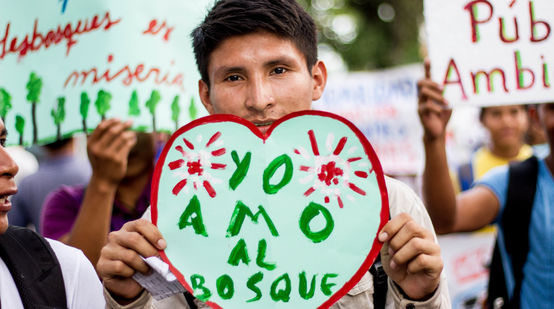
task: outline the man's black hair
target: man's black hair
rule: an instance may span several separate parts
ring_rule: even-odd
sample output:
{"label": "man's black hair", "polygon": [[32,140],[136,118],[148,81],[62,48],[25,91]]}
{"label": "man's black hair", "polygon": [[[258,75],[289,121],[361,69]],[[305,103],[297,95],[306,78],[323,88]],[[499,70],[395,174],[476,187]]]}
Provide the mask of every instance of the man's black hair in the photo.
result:
{"label": "man's black hair", "polygon": [[192,32],[193,46],[197,65],[203,81],[209,86],[208,66],[211,54],[223,41],[231,37],[249,34],[260,31],[266,31],[293,42],[298,50],[304,55],[309,71],[317,61],[317,35],[315,23],[309,14],[294,0],[222,0],[215,3],[214,7],[210,10],[202,23]]}

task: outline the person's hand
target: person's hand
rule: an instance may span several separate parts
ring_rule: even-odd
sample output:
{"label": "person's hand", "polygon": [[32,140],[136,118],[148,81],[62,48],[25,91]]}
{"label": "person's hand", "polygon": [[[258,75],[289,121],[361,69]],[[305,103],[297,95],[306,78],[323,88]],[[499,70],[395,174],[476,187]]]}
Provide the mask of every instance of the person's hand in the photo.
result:
{"label": "person's hand", "polygon": [[108,237],[108,242],[103,248],[96,267],[98,273],[106,288],[119,302],[121,299],[132,300],[141,294],[142,288],[132,277],[137,271],[146,275],[150,270],[149,266],[142,260],[141,256],[144,257],[158,256],[158,250],[162,250],[166,248],[166,243],[157,227],[147,220],[141,219],[126,223],[119,231],[111,232]]}
{"label": "person's hand", "polygon": [[418,81],[417,85],[418,89],[418,114],[424,130],[424,138],[429,141],[433,141],[439,138],[445,138],[446,126],[450,118],[452,111],[448,106],[448,103],[442,94],[443,90],[441,86],[432,80],[430,74],[430,63],[427,59],[425,62],[425,78]]}
{"label": "person's hand", "polygon": [[440,275],[443,268],[443,263],[440,253],[440,246],[434,242],[433,234],[418,224],[407,213],[401,213],[393,218],[384,227],[379,235],[379,240],[384,243],[381,252],[382,263],[384,268],[390,279],[394,281],[411,300],[423,300],[431,296],[438,286],[440,281]]}
{"label": "person's hand", "polygon": [[118,185],[121,180],[126,174],[128,155],[131,149],[136,142],[136,133],[128,130],[132,124],[130,121],[123,122],[117,119],[109,119],[100,123],[89,137],[87,143],[87,151],[93,174],[93,179],[102,181],[110,185]]}

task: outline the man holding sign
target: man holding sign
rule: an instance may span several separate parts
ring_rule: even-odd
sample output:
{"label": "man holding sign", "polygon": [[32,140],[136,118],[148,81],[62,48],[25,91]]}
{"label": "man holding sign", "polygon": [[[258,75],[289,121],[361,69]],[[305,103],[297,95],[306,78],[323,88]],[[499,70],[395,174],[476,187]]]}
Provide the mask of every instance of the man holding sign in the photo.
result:
{"label": "man holding sign", "polygon": [[[199,82],[199,92],[204,105],[210,114],[232,114],[250,121],[264,134],[269,130],[272,124],[280,118],[294,112],[311,109],[312,101],[319,99],[324,89],[327,75],[324,63],[317,60],[316,33],[314,21],[294,0],[269,1],[237,0],[225,0],[217,2],[203,22],[193,33],[195,55],[202,78]],[[383,298],[387,308],[450,308],[450,302],[442,269],[442,261],[431,223],[420,200],[406,185],[391,179],[386,179],[391,219],[383,228],[377,239],[384,244],[381,251],[381,260],[388,277],[387,291],[374,291],[372,277],[366,272],[356,286],[334,304],[331,308],[374,308],[374,299]],[[106,295],[107,301],[114,309],[126,304],[131,308],[178,308],[188,308],[187,302],[181,293],[159,302],[153,301],[149,293],[130,277],[137,272],[148,273],[149,267],[140,257],[156,256],[159,250],[166,250],[166,241],[156,226],[145,219],[126,223],[120,231],[111,233],[107,245],[103,248],[97,268],[107,290]],[[208,184],[205,191],[214,193]],[[301,303],[288,305],[303,307]],[[190,251],[191,257],[199,253]],[[235,162],[239,166],[241,161],[237,158]],[[284,305],[276,301],[275,306]],[[208,144],[218,136],[214,135]],[[197,302],[198,307],[206,306]]]}

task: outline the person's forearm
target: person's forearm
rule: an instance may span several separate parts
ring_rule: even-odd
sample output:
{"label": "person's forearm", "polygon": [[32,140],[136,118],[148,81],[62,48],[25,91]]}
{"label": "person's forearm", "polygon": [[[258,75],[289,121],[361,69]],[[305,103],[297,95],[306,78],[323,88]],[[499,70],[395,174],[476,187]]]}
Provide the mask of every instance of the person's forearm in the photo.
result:
{"label": "person's forearm", "polygon": [[86,257],[90,260],[93,265],[96,265],[99,257],[101,248],[105,245],[110,226],[113,204],[117,188],[117,185],[97,177],[93,174],[90,182],[87,187],[79,213],[70,233],[68,239],[67,244],[82,250]]}
{"label": "person's forearm", "polygon": [[425,166],[423,176],[423,188],[422,186],[424,200],[435,229],[438,234],[451,232],[455,224],[456,212],[456,198],[451,178],[450,177],[446,154],[445,143],[445,138],[440,138],[432,141],[424,139],[425,159]]}

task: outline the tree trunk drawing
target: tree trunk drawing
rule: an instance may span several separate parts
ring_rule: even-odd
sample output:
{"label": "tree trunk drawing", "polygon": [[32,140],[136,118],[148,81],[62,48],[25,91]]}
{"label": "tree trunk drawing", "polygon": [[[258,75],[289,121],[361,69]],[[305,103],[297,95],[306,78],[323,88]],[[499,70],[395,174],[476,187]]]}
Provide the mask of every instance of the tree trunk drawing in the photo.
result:
{"label": "tree trunk drawing", "polygon": [[38,138],[38,131],[36,117],[36,102],[32,102],[32,116],[33,134],[33,144],[37,144]]}

